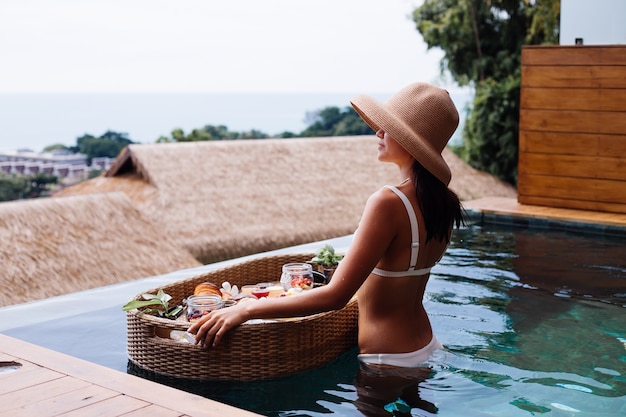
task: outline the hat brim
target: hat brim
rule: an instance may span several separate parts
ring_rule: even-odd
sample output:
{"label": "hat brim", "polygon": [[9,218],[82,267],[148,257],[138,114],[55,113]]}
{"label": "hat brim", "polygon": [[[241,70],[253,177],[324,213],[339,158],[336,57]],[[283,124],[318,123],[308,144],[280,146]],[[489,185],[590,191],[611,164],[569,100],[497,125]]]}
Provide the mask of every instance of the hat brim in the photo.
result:
{"label": "hat brim", "polygon": [[428,141],[418,135],[401,119],[387,109],[384,104],[369,96],[365,95],[358,95],[351,100],[351,104],[360,117],[375,131],[381,129],[386,132],[431,173],[446,185],[448,185],[451,179],[451,171],[440,152],[431,147]]}

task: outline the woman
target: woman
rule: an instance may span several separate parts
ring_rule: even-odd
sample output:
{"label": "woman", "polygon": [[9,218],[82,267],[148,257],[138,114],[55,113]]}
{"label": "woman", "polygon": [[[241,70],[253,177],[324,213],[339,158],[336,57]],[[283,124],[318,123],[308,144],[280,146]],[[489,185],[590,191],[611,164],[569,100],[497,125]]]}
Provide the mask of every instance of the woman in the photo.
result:
{"label": "woman", "polygon": [[415,83],[404,88],[383,104],[365,95],[356,96],[350,103],[367,124],[375,131],[378,138],[378,161],[396,164],[398,168],[398,185],[385,187],[371,195],[365,206],[359,226],[352,243],[328,285],[295,296],[245,303],[212,312],[191,326],[188,332],[195,334],[196,342],[206,347],[218,344],[228,330],[250,319],[301,316],[343,308],[358,290],[359,315],[358,330],[359,359],[363,364],[415,367],[427,360],[432,351],[442,347],[434,335],[422,301],[431,268],[444,255],[454,225],[459,226],[462,221],[462,210],[458,197],[447,188],[452,174],[441,154],[458,125],[458,113],[447,91],[425,83]]}

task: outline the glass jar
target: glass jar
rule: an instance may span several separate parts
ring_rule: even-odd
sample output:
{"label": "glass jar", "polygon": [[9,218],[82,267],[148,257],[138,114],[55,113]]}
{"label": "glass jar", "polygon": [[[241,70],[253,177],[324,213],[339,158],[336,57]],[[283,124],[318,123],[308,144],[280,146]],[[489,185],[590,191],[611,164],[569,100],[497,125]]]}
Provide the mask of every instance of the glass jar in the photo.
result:
{"label": "glass jar", "polygon": [[282,273],[280,283],[286,291],[293,288],[309,289],[313,287],[313,280],[312,265],[305,263],[291,263],[287,264],[284,264],[282,268]]}
{"label": "glass jar", "polygon": [[197,320],[202,316],[214,310],[222,308],[223,304],[222,298],[216,295],[195,295],[187,298],[187,319],[189,322],[193,322]]}

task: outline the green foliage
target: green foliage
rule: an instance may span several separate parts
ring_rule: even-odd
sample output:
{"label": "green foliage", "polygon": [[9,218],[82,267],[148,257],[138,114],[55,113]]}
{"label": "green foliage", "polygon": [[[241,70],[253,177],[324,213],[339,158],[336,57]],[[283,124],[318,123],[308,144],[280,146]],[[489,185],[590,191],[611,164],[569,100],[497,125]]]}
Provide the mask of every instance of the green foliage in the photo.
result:
{"label": "green foliage", "polygon": [[49,195],[52,187],[58,183],[58,177],[54,175],[50,175],[42,173],[38,173],[33,177],[26,177],[28,184],[29,188],[25,198],[37,198]]}
{"label": "green foliage", "polygon": [[[307,113],[306,117],[310,125],[299,134],[287,131],[280,133],[275,137],[282,138],[339,136],[373,134],[369,127],[358,115],[351,106],[342,110],[334,106],[330,106],[319,110]],[[160,143],[185,142],[219,140],[264,139],[271,136],[256,129],[245,132],[230,132],[226,126],[220,125],[216,126],[207,125],[202,128],[192,130],[187,136],[181,128],[173,129],[170,136],[160,136],[155,142]]]}
{"label": "green foliage", "polygon": [[559,41],[560,0],[425,0],[423,4],[414,11],[413,16],[417,29],[422,35],[429,48],[438,47],[445,53],[441,63],[442,72],[447,69],[455,81],[462,86],[469,85],[474,87],[476,95],[463,131],[464,148],[461,152],[468,163],[478,169],[484,170],[514,184],[517,177],[517,168],[521,54],[522,46],[528,44],[551,44]]}
{"label": "green foliage", "polygon": [[124,311],[128,311],[143,308],[142,313],[157,315],[160,317],[171,318],[175,318],[181,313],[182,306],[176,306],[173,308],[169,309],[169,301],[171,301],[172,297],[161,289],[159,289],[157,294],[143,293],[142,296],[143,300],[131,300],[121,308]]}
{"label": "green foliage", "polygon": [[476,85],[472,116],[468,120],[464,127],[464,148],[462,152],[464,159],[471,161],[475,168],[492,174],[512,184],[516,184],[517,178],[519,114],[519,104],[520,78],[518,74],[514,74],[499,83],[490,78]]}
{"label": "green foliage", "polygon": [[88,172],[88,179],[92,179],[97,177],[101,175],[104,171],[103,169],[90,169]]}
{"label": "green foliage", "polygon": [[45,147],[42,152],[46,153],[47,152],[62,151],[66,151],[70,149],[66,146],[62,144],[53,144]]}
{"label": "green foliage", "polygon": [[187,135],[179,128],[172,130],[171,137],[163,136],[159,137],[156,142],[159,143],[184,142],[204,141],[223,140],[254,139],[262,139],[270,137],[267,134],[255,129],[245,132],[230,132],[227,127],[223,125],[213,126],[215,125],[206,125],[202,128],[194,129]]}
{"label": "green foliage", "polygon": [[291,138],[298,137],[298,134],[295,133],[290,131],[285,131],[275,136],[278,138]]}
{"label": "green foliage", "polygon": [[25,177],[19,177],[14,175],[8,176],[0,173],[0,201],[7,201],[16,200],[24,198],[25,194],[27,193],[28,185],[27,181]]}
{"label": "green foliage", "polygon": [[49,195],[52,187],[58,183],[58,177],[41,173],[39,173],[34,176],[22,176],[12,175],[8,176],[0,173],[0,201],[9,201],[23,199],[36,198]]}
{"label": "green foliage", "polygon": [[95,137],[89,134],[86,134],[78,138],[77,137],[76,146],[70,147],[69,150],[75,153],[81,153],[87,155],[87,164],[90,165],[93,158],[98,157],[106,157],[115,158],[125,146],[135,143],[128,138],[126,133],[120,133],[109,130],[99,137]]}
{"label": "green foliage", "polygon": [[487,0],[425,0],[423,4],[413,12],[413,16],[417,29],[422,35],[429,48],[438,47],[445,53],[441,63],[442,69],[447,69],[459,85],[466,85],[490,78],[502,81],[519,68],[521,57],[521,48],[525,44],[553,43],[558,40],[558,12],[560,5],[559,0]]}
{"label": "green foliage", "polygon": [[315,253],[317,254],[309,262],[330,267],[337,265],[342,258],[343,260],[343,255],[336,254],[333,246],[329,245],[325,245]]}
{"label": "green foliage", "polygon": [[372,130],[360,117],[352,107],[346,107],[342,110],[334,105],[317,111],[308,113],[306,118],[312,122],[305,130],[300,133],[299,137],[318,137],[341,136],[356,135],[373,134]]}

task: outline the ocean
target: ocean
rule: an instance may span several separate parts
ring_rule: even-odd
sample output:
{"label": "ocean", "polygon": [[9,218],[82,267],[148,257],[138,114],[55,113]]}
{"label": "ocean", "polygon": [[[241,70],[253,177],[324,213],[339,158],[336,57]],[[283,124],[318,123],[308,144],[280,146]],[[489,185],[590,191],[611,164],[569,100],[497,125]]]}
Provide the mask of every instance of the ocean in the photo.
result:
{"label": "ocean", "polygon": [[[349,106],[349,100],[358,93],[317,94],[309,93],[280,94],[162,93],[95,93],[71,94],[53,93],[33,94],[0,94],[0,150],[30,149],[37,152],[52,144],[75,145],[77,138],[86,134],[99,136],[108,130],[124,133],[135,143],[153,143],[161,136],[170,136],[172,130],[180,128],[187,132],[208,125],[224,125],[231,131],[241,132],[256,129],[272,136],[287,131],[299,133],[312,123],[307,118],[307,113],[331,106],[342,108]],[[463,90],[451,94],[464,120],[463,109],[471,98],[471,94]],[[371,94],[376,98],[384,102],[391,94]],[[459,128],[452,141],[458,140],[460,133]]]}

